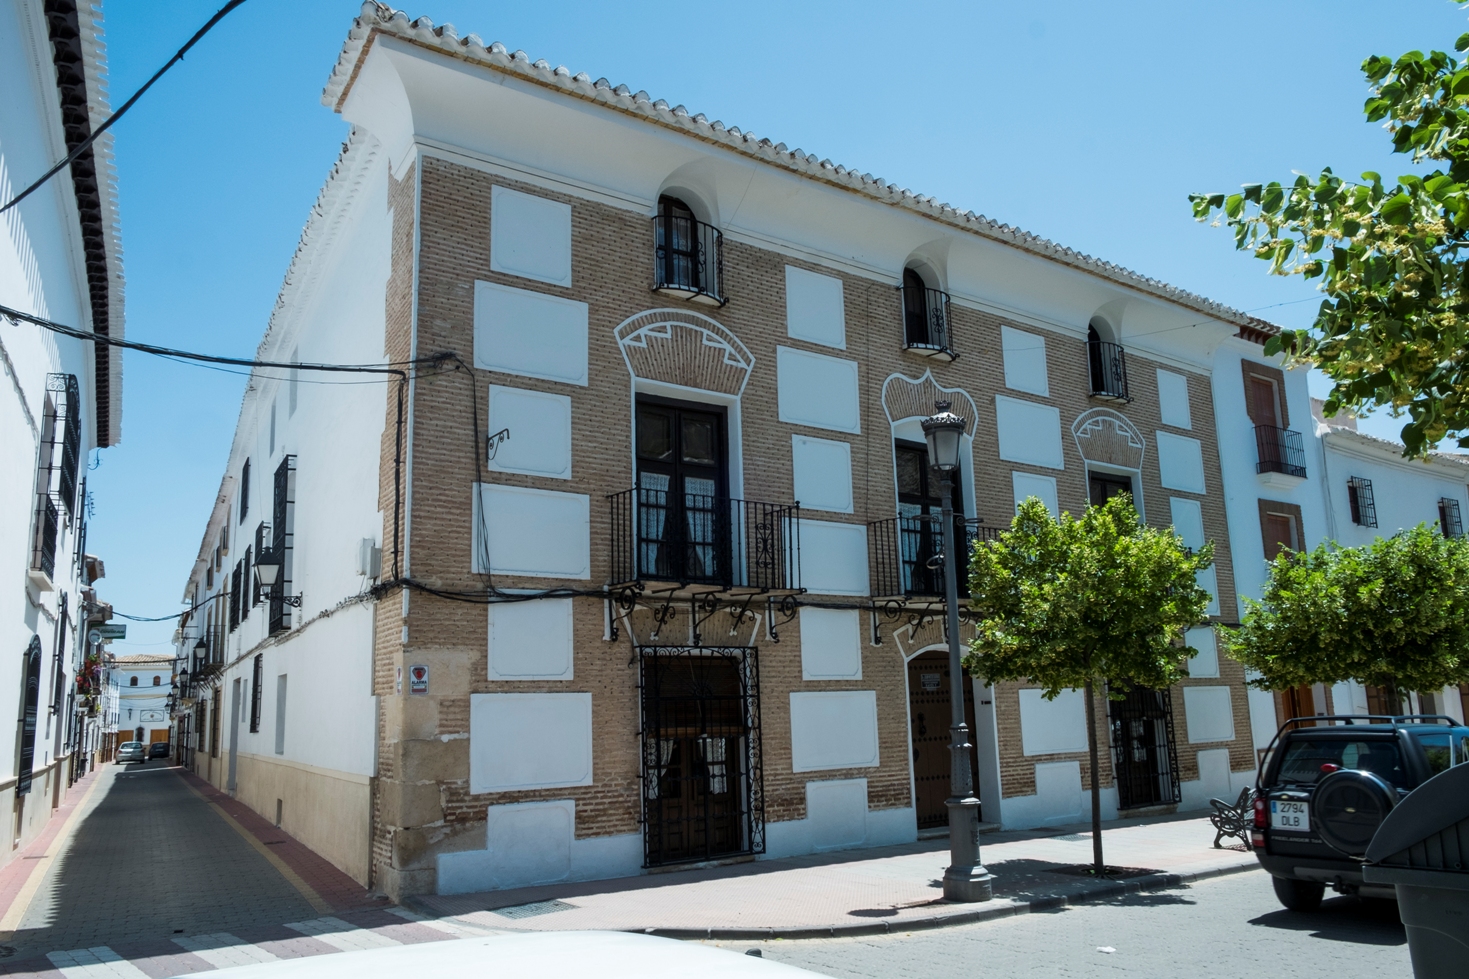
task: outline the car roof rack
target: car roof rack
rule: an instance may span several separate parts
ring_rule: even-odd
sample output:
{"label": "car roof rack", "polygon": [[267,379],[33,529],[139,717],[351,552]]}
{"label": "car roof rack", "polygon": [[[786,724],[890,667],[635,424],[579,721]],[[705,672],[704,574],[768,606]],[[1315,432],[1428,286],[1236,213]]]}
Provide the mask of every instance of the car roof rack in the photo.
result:
{"label": "car roof rack", "polygon": [[1406,723],[1441,722],[1451,727],[1461,727],[1467,724],[1448,715],[1438,714],[1318,714],[1290,718],[1281,725],[1266,748],[1258,757],[1256,786],[1257,790],[1263,778],[1263,767],[1266,759],[1270,758],[1282,735],[1290,730],[1306,726],[1322,726],[1329,727],[1354,726],[1354,722],[1372,723],[1385,723],[1391,725]]}

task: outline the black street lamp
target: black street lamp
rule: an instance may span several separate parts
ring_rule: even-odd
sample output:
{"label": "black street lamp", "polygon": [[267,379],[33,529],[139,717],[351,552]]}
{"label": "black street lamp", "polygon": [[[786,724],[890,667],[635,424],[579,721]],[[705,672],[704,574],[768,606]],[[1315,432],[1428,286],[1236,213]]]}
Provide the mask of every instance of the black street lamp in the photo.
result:
{"label": "black street lamp", "polygon": [[[273,550],[260,553],[256,560],[255,569],[259,587],[267,592],[274,587],[279,578],[282,568],[282,564]],[[299,608],[301,604],[301,596],[274,595],[266,594],[266,598],[271,601]]]}
{"label": "black street lamp", "polygon": [[951,863],[943,875],[944,898],[960,902],[981,902],[992,898],[992,876],[980,862],[979,831],[979,799],[975,796],[970,761],[973,750],[965,717],[963,688],[964,678],[960,648],[957,579],[960,549],[956,540],[952,498],[953,475],[958,471],[965,420],[951,412],[947,400],[935,403],[936,413],[922,422],[931,467],[938,478],[940,496],[947,638],[948,642],[951,704],[951,796],[948,800]]}

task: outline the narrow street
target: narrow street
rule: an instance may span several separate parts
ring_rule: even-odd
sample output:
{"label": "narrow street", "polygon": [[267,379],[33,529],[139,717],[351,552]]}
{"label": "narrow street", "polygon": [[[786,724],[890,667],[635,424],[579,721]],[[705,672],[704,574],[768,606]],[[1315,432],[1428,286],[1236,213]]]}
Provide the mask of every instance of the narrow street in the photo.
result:
{"label": "narrow street", "polygon": [[104,765],[96,772],[70,833],[39,852],[26,852],[5,872],[23,871],[25,863],[46,865],[15,931],[0,941],[0,975],[44,974],[73,979],[155,979],[231,966],[349,950],[439,940],[484,930],[413,922],[413,916],[378,899],[240,805],[157,760],[147,765]]}

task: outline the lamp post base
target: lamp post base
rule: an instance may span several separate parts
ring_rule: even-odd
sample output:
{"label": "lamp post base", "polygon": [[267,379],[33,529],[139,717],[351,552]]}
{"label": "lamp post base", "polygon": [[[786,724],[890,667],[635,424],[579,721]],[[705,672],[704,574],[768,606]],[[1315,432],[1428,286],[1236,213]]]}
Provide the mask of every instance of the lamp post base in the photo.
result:
{"label": "lamp post base", "polygon": [[943,874],[943,891],[945,900],[967,903],[987,901],[992,898],[992,876],[980,861],[979,830],[979,800],[970,794],[964,798],[952,798],[947,801],[949,815],[951,864]]}
{"label": "lamp post base", "polygon": [[981,864],[968,867],[952,866],[946,869],[943,878],[943,892],[945,900],[962,903],[975,903],[987,901],[993,898],[992,887],[993,876]]}

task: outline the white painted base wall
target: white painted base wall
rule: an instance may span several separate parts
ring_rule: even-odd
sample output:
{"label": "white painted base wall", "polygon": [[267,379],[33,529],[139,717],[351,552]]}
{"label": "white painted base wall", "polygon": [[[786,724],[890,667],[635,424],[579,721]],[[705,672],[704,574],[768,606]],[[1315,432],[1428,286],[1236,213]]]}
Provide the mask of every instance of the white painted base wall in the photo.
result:
{"label": "white painted base wall", "polygon": [[912,807],[883,810],[868,810],[866,779],[807,781],[807,815],[806,819],[769,823],[766,827],[766,852],[762,859],[774,859],[842,849],[883,846],[915,841],[917,837],[916,812]]}
{"label": "white painted base wall", "polygon": [[640,833],[577,840],[574,835],[575,819],[575,800],[557,800],[489,807],[485,849],[442,854],[437,857],[437,894],[471,893],[568,881],[592,880],[637,875],[642,872],[643,842]]}

